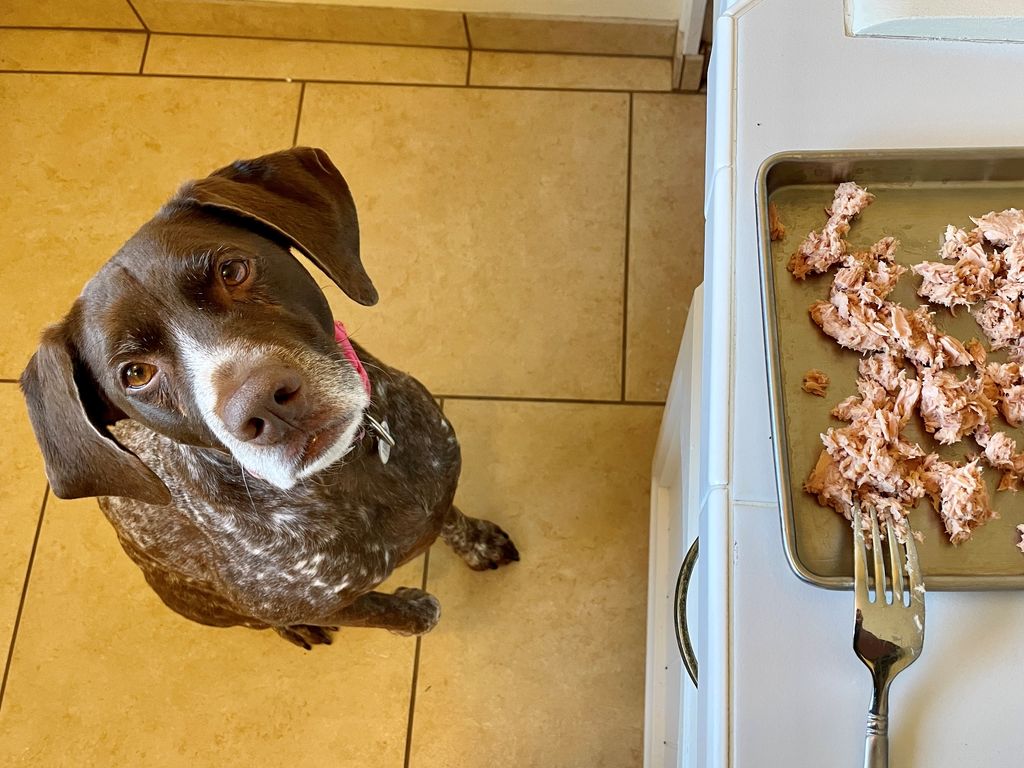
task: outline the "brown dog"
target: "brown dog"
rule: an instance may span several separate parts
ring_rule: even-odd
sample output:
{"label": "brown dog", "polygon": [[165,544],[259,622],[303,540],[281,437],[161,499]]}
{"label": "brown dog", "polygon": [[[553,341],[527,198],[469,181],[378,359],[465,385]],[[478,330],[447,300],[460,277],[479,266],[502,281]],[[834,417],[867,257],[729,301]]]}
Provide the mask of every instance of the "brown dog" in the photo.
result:
{"label": "brown dog", "polygon": [[510,538],[493,523],[464,516],[453,504],[461,458],[454,431],[422,384],[350,344],[311,275],[289,252],[293,248],[305,254],[350,297],[363,305],[376,304],[378,294],[361,264],[356,211],[347,184],[322,149],[298,148],[227,166],[204,179],[188,183],[100,269],[60,324],[48,328],[21,381],[53,491],[60,498],[98,497],[125,550],[168,606],[194,621],[210,625],[270,628],[300,646],[330,642],[329,630],[342,625],[379,627],[405,634],[425,633],[438,622],[439,601],[419,589],[403,588],[390,595],[373,591],[396,567],[427,549],[439,534],[473,569],[493,568],[520,558]]}

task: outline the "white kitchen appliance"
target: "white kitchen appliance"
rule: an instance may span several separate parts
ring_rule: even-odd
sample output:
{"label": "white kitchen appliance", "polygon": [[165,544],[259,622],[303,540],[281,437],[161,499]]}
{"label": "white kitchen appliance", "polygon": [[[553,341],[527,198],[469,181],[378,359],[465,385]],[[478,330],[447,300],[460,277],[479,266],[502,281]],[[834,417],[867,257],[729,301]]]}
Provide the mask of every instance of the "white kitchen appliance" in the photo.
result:
{"label": "white kitchen appliance", "polygon": [[[763,160],[781,151],[1024,146],[1024,103],[1016,83],[1024,67],[1024,44],[852,36],[841,0],[739,0],[718,9],[709,79],[705,273],[699,321],[691,316],[665,415],[653,474],[646,766],[731,766],[833,768],[861,765],[865,716],[871,690],[869,676],[852,651],[853,594],[810,586],[791,572],[783,548],[774,463],[757,258],[756,177]],[[1021,765],[1024,747],[1024,594],[1009,592],[930,592],[924,654],[893,686],[891,706],[891,765],[903,768],[998,768]],[[695,534],[700,534],[699,560],[689,599],[689,623],[699,667],[697,690],[672,656],[676,641],[670,611],[675,574]]]}

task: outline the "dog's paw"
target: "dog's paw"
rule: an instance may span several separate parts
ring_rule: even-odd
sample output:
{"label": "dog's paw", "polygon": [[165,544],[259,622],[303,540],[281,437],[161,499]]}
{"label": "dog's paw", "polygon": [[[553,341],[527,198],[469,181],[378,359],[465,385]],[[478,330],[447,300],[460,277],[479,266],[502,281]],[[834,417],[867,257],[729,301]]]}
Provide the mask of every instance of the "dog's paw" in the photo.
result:
{"label": "dog's paw", "polygon": [[487,520],[467,518],[469,525],[462,531],[460,536],[451,538],[448,542],[456,553],[460,555],[471,569],[481,571],[497,568],[501,565],[519,561],[519,552],[509,536],[502,528]]}
{"label": "dog's paw", "polygon": [[284,639],[306,650],[311,650],[313,645],[330,645],[333,639],[331,634],[337,631],[338,627],[325,627],[310,625],[292,625],[283,627],[274,627],[275,631]]}
{"label": "dog's paw", "polygon": [[432,595],[418,588],[401,587],[395,590],[394,596],[400,598],[406,603],[410,620],[408,628],[392,630],[397,634],[404,635],[422,635],[432,630],[440,619],[441,609],[438,599]]}

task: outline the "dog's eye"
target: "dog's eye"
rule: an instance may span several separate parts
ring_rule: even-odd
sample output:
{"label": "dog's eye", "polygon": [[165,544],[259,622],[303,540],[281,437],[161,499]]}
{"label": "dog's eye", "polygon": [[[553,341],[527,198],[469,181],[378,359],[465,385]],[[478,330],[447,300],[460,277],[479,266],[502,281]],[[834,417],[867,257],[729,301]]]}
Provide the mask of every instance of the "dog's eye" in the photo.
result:
{"label": "dog's eye", "polygon": [[146,363],[130,363],[122,370],[122,378],[125,386],[131,389],[140,389],[146,386],[153,378],[157,372],[157,367]]}
{"label": "dog's eye", "polygon": [[245,282],[250,272],[249,261],[240,259],[232,259],[221,264],[220,269],[220,274],[224,284],[230,287],[235,287]]}

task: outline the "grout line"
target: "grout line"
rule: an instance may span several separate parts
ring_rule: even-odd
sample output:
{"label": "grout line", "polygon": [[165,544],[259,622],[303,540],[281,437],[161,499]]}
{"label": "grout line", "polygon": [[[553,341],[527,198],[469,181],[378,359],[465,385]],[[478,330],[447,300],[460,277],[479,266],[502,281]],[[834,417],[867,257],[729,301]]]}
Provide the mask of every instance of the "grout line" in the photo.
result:
{"label": "grout line", "polygon": [[140,16],[139,21],[144,24],[144,29],[128,28],[77,27],[18,25],[0,25],[0,30],[94,32],[120,32],[124,33],[148,31],[155,35],[172,36],[178,37],[244,39],[269,41],[321,43],[347,45],[356,45],[456,51],[465,50],[477,50],[496,53],[562,56],[576,56],[602,58],[619,58],[665,60],[673,60],[673,52],[662,54],[636,54],[625,52],[608,53],[604,52],[559,51],[524,49],[488,48],[473,47],[469,39],[468,24],[466,25],[467,45],[463,46],[329,39],[325,38],[283,37],[268,35],[187,32],[162,30],[158,31],[149,29]]}
{"label": "grout line", "polygon": [[301,118],[304,101],[304,97],[307,83],[304,80],[301,84],[298,102],[297,114],[294,128],[292,146],[293,147],[297,146],[297,142],[298,138]]}
{"label": "grout line", "polygon": [[20,379],[6,378],[0,378],[0,384],[18,384]]}
{"label": "grout line", "polygon": [[130,0],[125,0],[136,17],[146,32],[149,33],[150,31],[149,27],[143,18],[135,7],[134,3]]}
{"label": "grout line", "polygon": [[672,56],[672,77],[671,90],[675,92],[679,91],[681,85],[682,73],[682,66],[680,66],[680,73],[679,82],[676,81],[675,72],[676,57],[679,52],[679,45],[680,37],[678,25],[676,31],[673,37]]}
{"label": "grout line", "polygon": [[[464,84],[397,82],[386,82],[366,80],[345,80],[306,78],[200,75],[188,74],[119,72],[54,70],[0,69],[0,74],[26,75],[81,76],[106,77],[131,77],[238,82],[292,83],[301,82],[334,85],[349,85],[416,88],[461,89],[466,88]],[[559,86],[489,85],[473,84],[472,88],[482,90],[533,92],[594,93],[621,94],[628,94],[632,92],[627,88],[570,88]],[[643,92],[669,94],[673,92],[663,89]],[[696,94],[685,94],[690,97]]]}
{"label": "grout line", "polygon": [[416,698],[416,691],[418,683],[418,676],[420,660],[421,644],[422,638],[418,635],[415,640],[415,647],[412,676],[407,723],[407,731],[403,764],[403,768],[409,768],[411,756],[412,739]]}
{"label": "grout line", "polygon": [[623,292],[622,323],[621,374],[621,388],[620,401],[626,401],[628,309],[630,253],[631,198],[633,128],[634,96],[630,92],[628,104],[626,190]]}
{"label": "grout line", "polygon": [[445,394],[443,395],[435,395],[436,398],[446,400],[496,402],[525,403],[573,404],[586,405],[611,405],[634,406],[665,406],[665,401],[605,399],[559,398],[552,398],[521,396],[506,396]]}
{"label": "grout line", "polygon": [[471,77],[473,54],[473,47],[468,22],[468,18],[466,13],[462,13],[467,43],[468,54],[467,59],[467,68],[465,84],[468,87],[471,83]]}
{"label": "grout line", "polygon": [[614,53],[575,52],[520,49],[510,49],[477,47],[472,50],[490,53],[517,54],[540,56],[578,57],[624,59],[646,59],[658,61],[671,61],[670,56],[666,55]]}
{"label": "grout line", "polygon": [[[416,637],[409,709],[407,723],[407,731],[403,767],[409,768],[410,764],[414,718],[420,660],[422,636]],[[421,589],[426,591],[430,553],[430,547],[424,552],[424,563],[421,584]]]}
{"label": "grout line", "polygon": [[143,51],[138,72],[141,76],[144,73],[145,64],[151,39],[151,34],[147,32]]}
{"label": "grout line", "polygon": [[25,577],[12,631],[9,649],[0,686],[0,708],[1,710],[15,650],[16,642],[27,594],[31,574],[37,549],[50,489],[49,484],[47,483],[40,509],[33,541],[28,560]]}
{"label": "grout line", "polygon": [[132,27],[120,28],[94,27],[73,27],[51,26],[19,25],[0,25],[0,31],[6,30],[25,31],[52,31],[87,32],[126,33],[144,34],[147,30],[143,28]]}
{"label": "grout line", "polygon": [[437,398],[438,404],[441,411],[444,412],[444,408],[445,402],[444,398]]}

